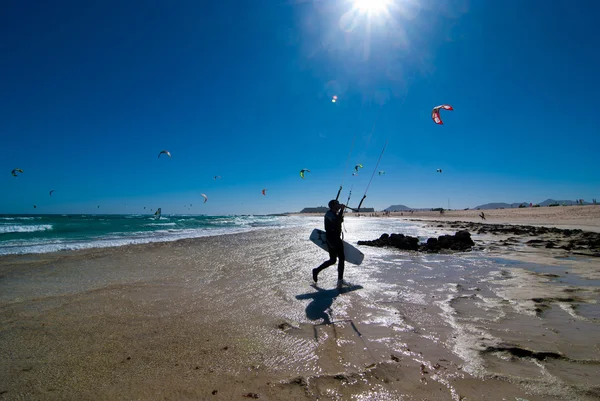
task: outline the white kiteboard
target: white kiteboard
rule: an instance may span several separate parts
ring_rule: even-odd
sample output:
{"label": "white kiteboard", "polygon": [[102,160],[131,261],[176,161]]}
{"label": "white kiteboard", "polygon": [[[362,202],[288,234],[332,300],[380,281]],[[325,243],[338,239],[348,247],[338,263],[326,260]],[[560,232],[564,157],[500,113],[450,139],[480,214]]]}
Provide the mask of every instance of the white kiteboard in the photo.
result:
{"label": "white kiteboard", "polygon": [[[350,263],[357,265],[361,264],[364,258],[364,254],[359,250],[355,247],[343,240],[345,260]],[[327,243],[325,231],[318,229],[314,229],[311,234],[309,238],[310,240],[322,249],[328,252],[329,248]]]}

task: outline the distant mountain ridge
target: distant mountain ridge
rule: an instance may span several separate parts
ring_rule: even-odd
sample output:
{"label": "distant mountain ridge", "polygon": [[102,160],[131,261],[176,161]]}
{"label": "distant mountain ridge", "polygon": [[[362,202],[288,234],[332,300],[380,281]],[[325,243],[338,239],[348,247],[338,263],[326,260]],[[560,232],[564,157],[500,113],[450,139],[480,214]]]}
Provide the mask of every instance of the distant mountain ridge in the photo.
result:
{"label": "distant mountain ridge", "polygon": [[[319,207],[306,207],[301,210],[300,213],[325,213],[330,209],[327,207],[321,206]],[[375,211],[374,208],[361,208],[359,213],[372,213]]]}
{"label": "distant mountain ridge", "polygon": [[[578,205],[577,201],[573,200],[561,200],[547,199],[542,202],[537,203],[533,202],[524,202],[508,204],[506,203],[490,203],[482,205],[475,207],[475,209],[488,209],[511,208],[517,208],[521,205],[529,206],[530,204],[535,205],[543,206],[556,205],[567,206]],[[585,205],[590,205],[594,203],[584,201],[582,204]]]}
{"label": "distant mountain ridge", "polygon": [[411,208],[407,206],[403,205],[393,205],[383,210],[388,212],[409,211],[411,210],[416,211],[427,211],[432,209],[430,208]]}
{"label": "distant mountain ridge", "polygon": [[322,207],[306,207],[299,212],[301,213],[325,213],[328,211],[328,207],[320,206]]}
{"label": "distant mountain ridge", "polygon": [[490,203],[482,205],[477,206],[473,209],[494,209],[513,208],[517,208],[521,205],[525,205],[529,206],[529,202],[511,203],[511,204],[499,202],[495,202],[497,203]]}
{"label": "distant mountain ridge", "polygon": [[[580,204],[575,200],[561,200],[547,199],[542,202],[537,203],[533,202],[521,202],[511,203],[497,202],[489,203],[477,206],[471,209],[502,209],[517,208],[522,205],[529,207],[530,203],[533,205],[547,206],[552,205],[561,205],[570,206]],[[434,208],[412,208],[401,204],[388,206],[384,211],[394,212],[413,211],[428,211]],[[582,205],[592,205],[593,203],[584,201]]]}

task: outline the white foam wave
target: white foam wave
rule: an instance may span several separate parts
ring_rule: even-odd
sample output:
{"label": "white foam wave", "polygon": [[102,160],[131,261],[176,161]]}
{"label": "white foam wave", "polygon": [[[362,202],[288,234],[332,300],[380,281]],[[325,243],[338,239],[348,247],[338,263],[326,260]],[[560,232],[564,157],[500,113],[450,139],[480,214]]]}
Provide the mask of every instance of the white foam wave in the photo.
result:
{"label": "white foam wave", "polygon": [[[142,225],[150,230],[112,232],[98,237],[82,239],[56,238],[37,239],[33,238],[11,240],[0,243],[0,255],[15,254],[44,253],[60,251],[67,251],[91,248],[99,248],[158,242],[169,242],[181,239],[232,234],[257,230],[313,225],[313,220],[305,217],[273,216],[224,216],[201,221],[201,227],[187,228],[179,228],[179,223],[164,220],[147,222]],[[13,225],[20,228],[21,232],[25,231],[48,230],[57,230],[50,225],[28,226],[21,226]],[[9,231],[5,228],[0,228],[0,233]],[[16,227],[9,232],[18,232]],[[318,219],[319,224],[322,219]]]}
{"label": "white foam wave", "polygon": [[41,242],[13,241],[5,242],[0,248],[0,255],[17,254],[33,254],[63,251],[70,251],[95,248],[103,248],[159,242],[170,242],[184,239],[233,234],[264,229],[276,229],[280,227],[224,227],[220,228],[204,228],[176,230],[169,229],[150,231],[143,231],[128,233],[126,237],[114,233],[108,236],[83,241],[62,239],[55,239],[50,242]]}
{"label": "white foam wave", "polygon": [[47,224],[42,225],[0,225],[0,234],[9,233],[21,233],[28,232],[45,231],[52,230],[54,226]]}

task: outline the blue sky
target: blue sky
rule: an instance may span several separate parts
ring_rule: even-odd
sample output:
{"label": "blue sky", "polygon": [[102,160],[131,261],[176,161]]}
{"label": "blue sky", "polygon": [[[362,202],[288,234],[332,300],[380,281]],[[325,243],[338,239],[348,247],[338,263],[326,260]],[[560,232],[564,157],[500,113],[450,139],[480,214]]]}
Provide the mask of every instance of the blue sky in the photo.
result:
{"label": "blue sky", "polygon": [[[352,188],[351,206],[356,206],[363,195],[374,171],[384,170],[386,175],[373,177],[363,206],[379,209],[391,206],[466,208],[489,202],[539,202],[547,198],[592,200],[600,195],[598,160],[600,141],[595,114],[600,64],[594,23],[600,7],[595,1],[478,1],[388,0],[387,13],[363,13],[347,0],[309,1],[294,0],[133,2],[103,1],[5,2],[0,18],[0,97],[2,148],[0,183],[0,213],[139,213],[162,206],[163,213],[241,214],[297,211],[306,206],[326,205],[343,183],[343,202]],[[450,103],[455,111],[442,111],[443,125],[433,124],[430,115],[433,106]],[[162,148],[171,151],[172,159],[157,157]],[[364,164],[358,176],[350,175],[356,163]],[[15,179],[9,172],[20,167],[25,172]],[[311,170],[303,180],[298,174],[303,167]],[[387,142],[379,167],[376,162]],[[204,204],[201,192],[210,197]]]}

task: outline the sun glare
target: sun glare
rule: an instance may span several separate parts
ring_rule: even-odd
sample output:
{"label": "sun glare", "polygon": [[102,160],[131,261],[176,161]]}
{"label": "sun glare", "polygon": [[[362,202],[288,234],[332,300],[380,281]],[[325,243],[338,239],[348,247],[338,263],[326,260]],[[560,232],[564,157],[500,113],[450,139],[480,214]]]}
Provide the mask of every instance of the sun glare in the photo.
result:
{"label": "sun glare", "polygon": [[392,0],[353,0],[354,6],[357,9],[363,12],[370,13],[378,13],[386,11],[391,1]]}

